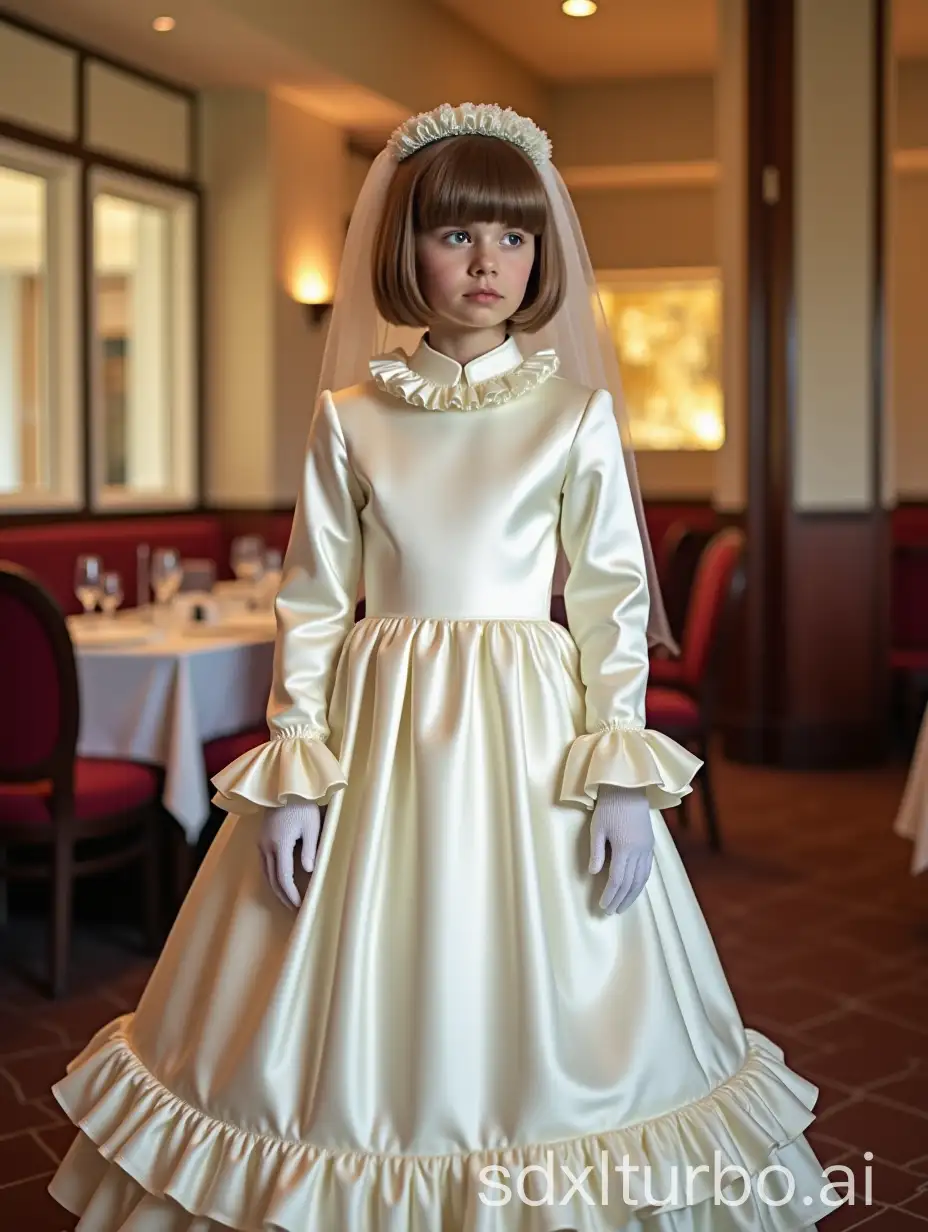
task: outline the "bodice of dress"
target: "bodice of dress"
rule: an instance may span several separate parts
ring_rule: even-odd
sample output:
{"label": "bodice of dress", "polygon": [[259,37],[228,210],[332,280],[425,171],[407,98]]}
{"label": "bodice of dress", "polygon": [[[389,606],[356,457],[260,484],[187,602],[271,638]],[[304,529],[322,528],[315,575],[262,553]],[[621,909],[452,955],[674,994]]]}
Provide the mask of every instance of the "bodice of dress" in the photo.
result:
{"label": "bodice of dress", "polygon": [[446,619],[548,619],[557,549],[561,496],[572,441],[592,392],[557,377],[558,358],[550,351],[526,357],[512,338],[464,367],[422,342],[411,357],[400,352],[373,360],[371,382],[336,395],[334,402],[351,470],[362,495],[359,512],[363,544],[363,586],[368,616],[406,615]]}
{"label": "bodice of dress", "polygon": [[[476,655],[498,692],[510,690],[510,678],[583,682],[586,729],[565,753],[561,798],[593,807],[599,783],[647,787],[653,808],[669,807],[679,799],[699,763],[659,733],[645,731],[649,602],[645,561],[612,398],[607,391],[586,389],[560,377],[551,351],[525,357],[511,340],[463,367],[422,343],[411,356],[399,352],[372,360],[370,380],[351,389],[321,394],[314,416],[282,584],[276,599],[278,634],[268,718],[272,741],[215,780],[223,808],[246,811],[296,798],[326,800],[346,784],[348,772],[329,746],[332,704],[373,658],[402,665],[404,688],[429,690],[438,654],[450,693],[471,689],[467,655]],[[559,648],[549,661],[537,649],[552,632],[549,603],[559,546],[566,564],[563,590],[568,629],[544,645]],[[369,619],[355,623],[356,600],[363,587]],[[384,675],[373,689],[382,702]]]}

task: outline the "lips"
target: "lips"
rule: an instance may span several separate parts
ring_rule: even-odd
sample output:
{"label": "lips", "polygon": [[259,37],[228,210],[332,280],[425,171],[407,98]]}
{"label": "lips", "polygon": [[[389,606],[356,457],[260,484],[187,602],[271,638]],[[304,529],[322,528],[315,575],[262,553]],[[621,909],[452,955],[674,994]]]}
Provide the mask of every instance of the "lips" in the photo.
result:
{"label": "lips", "polygon": [[468,293],[465,297],[472,300],[479,302],[487,303],[499,301],[502,297],[499,293],[488,289]]}

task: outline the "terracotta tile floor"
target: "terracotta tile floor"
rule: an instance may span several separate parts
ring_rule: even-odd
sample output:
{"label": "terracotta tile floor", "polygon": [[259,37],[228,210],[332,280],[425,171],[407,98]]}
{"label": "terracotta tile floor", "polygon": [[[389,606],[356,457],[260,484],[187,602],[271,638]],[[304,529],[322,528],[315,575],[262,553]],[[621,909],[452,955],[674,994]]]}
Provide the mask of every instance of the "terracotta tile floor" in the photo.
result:
{"label": "terracotta tile floor", "polygon": [[[783,774],[719,764],[717,778],[727,851],[715,858],[703,847],[698,827],[679,833],[680,846],[747,1023],[770,1035],[785,1048],[787,1062],[821,1087],[817,1122],[809,1134],[823,1163],[844,1162],[858,1175],[857,1205],[842,1208],[820,1225],[833,1232],[861,1227],[870,1232],[928,1229],[928,874],[916,880],[908,874],[909,845],[894,837],[890,828],[905,776],[899,768],[839,776]],[[150,967],[131,951],[131,936],[116,937],[117,924],[95,917],[100,902],[121,894],[111,919],[131,919],[132,886],[110,884],[107,894],[89,890],[78,910],[83,919],[76,947],[74,992],[66,1002],[52,1005],[10,969],[23,970],[41,954],[38,923],[20,920],[0,932],[0,1224],[4,1232],[63,1232],[75,1225],[46,1195],[47,1181],[72,1135],[49,1095],[49,1086],[96,1027],[134,1004]],[[864,1186],[865,1152],[871,1152],[871,1203],[866,1205]]]}

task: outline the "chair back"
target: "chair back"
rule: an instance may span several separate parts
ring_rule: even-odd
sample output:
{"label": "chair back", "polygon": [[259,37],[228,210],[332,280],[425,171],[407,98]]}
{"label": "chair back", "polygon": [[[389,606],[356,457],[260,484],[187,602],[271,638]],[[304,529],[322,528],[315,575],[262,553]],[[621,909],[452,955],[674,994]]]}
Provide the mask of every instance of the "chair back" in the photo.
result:
{"label": "chair back", "polygon": [[661,552],[663,569],[662,590],[665,609],[672,632],[678,643],[682,644],[690,601],[695,580],[702,554],[716,532],[712,529],[694,527],[681,520],[671,524],[664,537]]}
{"label": "chair back", "polygon": [[726,528],[713,535],[701,554],[695,575],[686,616],[681,648],[681,669],[685,684],[695,693],[701,693],[707,684],[730,607],[744,587],[745,534],[737,528]]}
{"label": "chair back", "polygon": [[0,782],[25,784],[51,780],[55,794],[67,794],[73,790],[73,771],[79,724],[79,692],[74,652],[63,613],[54,599],[30,572],[10,562],[0,561]]}

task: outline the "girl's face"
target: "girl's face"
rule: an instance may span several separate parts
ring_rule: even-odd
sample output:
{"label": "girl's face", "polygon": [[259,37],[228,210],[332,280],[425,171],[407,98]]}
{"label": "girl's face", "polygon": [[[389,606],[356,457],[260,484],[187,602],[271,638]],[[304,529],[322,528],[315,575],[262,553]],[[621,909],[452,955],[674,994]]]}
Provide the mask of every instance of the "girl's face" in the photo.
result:
{"label": "girl's face", "polygon": [[496,327],[510,319],[522,304],[535,258],[535,237],[523,231],[491,222],[470,224],[460,228],[447,226],[420,233],[416,238],[416,253],[420,288],[434,316],[432,324],[468,329],[484,329]]}

